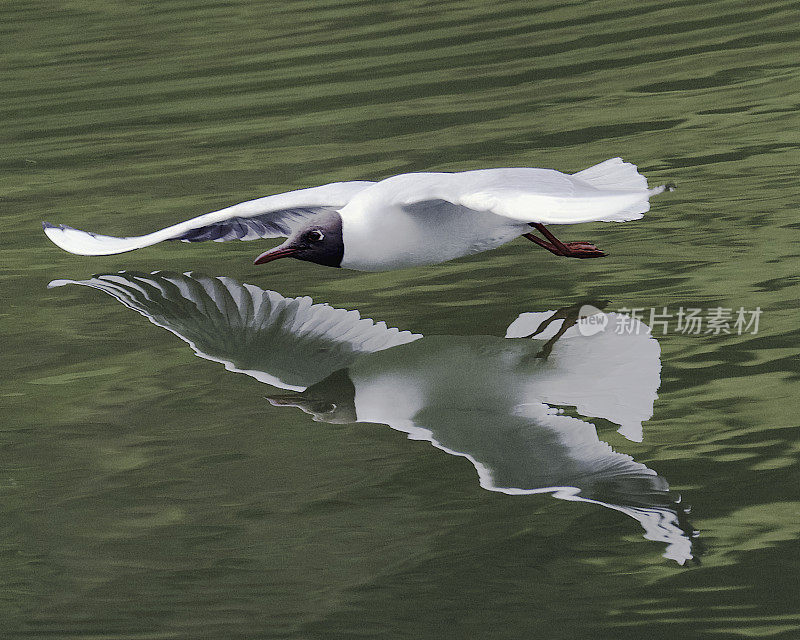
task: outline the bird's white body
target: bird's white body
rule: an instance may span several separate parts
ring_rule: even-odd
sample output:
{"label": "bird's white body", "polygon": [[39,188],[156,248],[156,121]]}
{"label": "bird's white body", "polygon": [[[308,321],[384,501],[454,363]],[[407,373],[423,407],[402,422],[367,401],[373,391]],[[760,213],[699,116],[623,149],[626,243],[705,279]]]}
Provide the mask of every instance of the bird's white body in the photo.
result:
{"label": "bird's white body", "polygon": [[[530,231],[529,222],[560,224],[594,221],[623,221],[640,217],[649,207],[648,197],[657,190],[648,190],[646,182],[630,164],[632,171],[622,173],[629,180],[611,179],[615,189],[608,189],[602,179],[593,184],[591,175],[568,175],[554,170],[527,168],[468,171],[460,173],[413,173],[390,177],[359,192],[339,211],[342,221],[342,233],[345,249],[342,267],[365,271],[381,271],[442,262],[496,248]],[[609,161],[616,168],[626,163]]]}
{"label": "bird's white body", "polygon": [[67,251],[84,255],[107,255],[145,247],[166,240],[194,241],[290,237],[309,225],[323,212],[337,212],[341,219],[341,262],[336,266],[365,271],[379,271],[438,263],[495,248],[529,231],[529,224],[572,224],[595,221],[622,222],[638,219],[649,209],[649,198],[665,190],[664,186],[649,189],[646,180],[633,165],[616,157],[572,175],[549,169],[525,168],[488,169],[455,173],[406,173],[376,182],[341,182],[260,198],[203,215],[141,237],[118,238],[45,224],[45,232],[53,242]]}
{"label": "bird's white body", "polygon": [[386,271],[448,261],[467,255],[493,249],[513,240],[530,229],[528,225],[486,212],[473,212],[466,216],[462,207],[444,201],[415,207],[414,213],[409,213],[409,208],[394,204],[378,208],[368,209],[356,202],[340,210],[345,250],[341,267],[361,271]]}

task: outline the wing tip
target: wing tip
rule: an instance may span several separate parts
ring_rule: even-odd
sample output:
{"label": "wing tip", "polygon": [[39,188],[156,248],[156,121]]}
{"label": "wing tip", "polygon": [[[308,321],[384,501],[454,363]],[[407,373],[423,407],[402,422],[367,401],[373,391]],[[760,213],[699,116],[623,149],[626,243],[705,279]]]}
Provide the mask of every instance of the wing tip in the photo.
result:
{"label": "wing tip", "polygon": [[71,253],[76,253],[73,249],[65,240],[66,232],[73,229],[60,224],[56,225],[43,220],[42,227],[44,232],[50,241],[60,248]]}
{"label": "wing tip", "polygon": [[57,225],[44,221],[41,226],[51,242],[63,250],[76,255],[91,256],[101,256],[121,253],[145,246],[136,244],[140,238],[119,238],[101,235],[81,230],[62,224]]}
{"label": "wing tip", "polygon": [[42,228],[44,232],[49,238],[55,242],[54,238],[64,232],[72,228],[62,224],[55,225],[47,221],[42,221]]}
{"label": "wing tip", "polygon": [[648,190],[649,196],[650,197],[664,193],[670,193],[675,191],[677,187],[672,181]]}
{"label": "wing tip", "polygon": [[77,281],[66,279],[55,279],[48,283],[47,289],[52,289],[65,286],[71,284],[73,284]]}
{"label": "wing tip", "polygon": [[[46,221],[42,221],[42,227],[46,234],[49,231],[57,232],[62,231],[78,231],[75,229],[67,225],[61,224],[54,224]],[[86,231],[82,233],[87,233]]]}
{"label": "wing tip", "polygon": [[56,225],[46,221],[42,221],[42,228],[46,236],[55,244],[61,248],[61,244],[57,240],[58,236],[63,234],[64,229],[63,225]]}

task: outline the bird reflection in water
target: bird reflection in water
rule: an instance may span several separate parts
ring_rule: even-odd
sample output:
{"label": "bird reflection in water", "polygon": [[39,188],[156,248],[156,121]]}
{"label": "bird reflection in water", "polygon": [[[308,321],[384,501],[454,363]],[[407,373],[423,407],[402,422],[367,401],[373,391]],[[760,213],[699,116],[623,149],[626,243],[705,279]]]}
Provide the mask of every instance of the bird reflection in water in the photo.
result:
{"label": "bird reflection in water", "polygon": [[505,337],[422,335],[387,327],[353,312],[313,303],[309,297],[290,298],[227,278],[163,272],[145,273],[121,272],[80,281],[56,280],[50,287],[75,284],[98,288],[187,342],[198,356],[224,364],[228,370],[249,375],[284,392],[268,396],[273,406],[298,407],[320,422],[339,423],[364,422],[384,424],[473,463],[483,489],[515,495],[549,493],[560,499],[595,503],[624,513],[641,523],[645,538],[666,544],[664,556],[682,564],[697,557],[696,540],[685,510],[662,476],[601,440],[593,423],[564,414],[564,408],[587,418],[599,418],[614,423],[625,439],[642,441],[642,421],[650,419],[660,380],[660,347],[644,324],[627,318],[630,333],[613,331],[618,314],[606,313],[607,329],[588,336],[577,323],[581,304],[555,311],[521,314],[509,327]]}

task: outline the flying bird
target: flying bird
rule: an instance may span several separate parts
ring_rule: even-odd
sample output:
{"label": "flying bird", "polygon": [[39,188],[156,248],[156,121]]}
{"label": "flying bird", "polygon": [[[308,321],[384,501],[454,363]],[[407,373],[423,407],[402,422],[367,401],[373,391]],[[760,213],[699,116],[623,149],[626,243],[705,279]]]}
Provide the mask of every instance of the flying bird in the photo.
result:
{"label": "flying bird", "polygon": [[81,255],[110,255],[142,248],[170,239],[187,242],[241,240],[286,237],[287,241],[259,255],[254,262],[260,265],[286,256],[323,265],[363,271],[383,271],[439,263],[496,248],[521,236],[559,256],[579,258],[603,257],[605,253],[589,242],[560,242],[545,225],[591,222],[623,222],[638,219],[650,209],[649,198],[672,188],[668,184],[650,189],[636,166],[616,157],[574,174],[539,168],[502,168],[449,173],[405,173],[376,182],[362,181],[339,182],[251,200],[137,237],[114,237],[82,231],[66,226],[43,223],[45,233],[56,245],[69,252]]}

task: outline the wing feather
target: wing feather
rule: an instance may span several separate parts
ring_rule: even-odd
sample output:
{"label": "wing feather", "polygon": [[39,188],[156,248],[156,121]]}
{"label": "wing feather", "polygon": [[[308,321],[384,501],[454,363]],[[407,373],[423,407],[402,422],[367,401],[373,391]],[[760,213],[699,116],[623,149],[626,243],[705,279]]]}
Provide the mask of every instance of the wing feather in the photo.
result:
{"label": "wing feather", "polygon": [[[634,165],[617,158],[613,158],[573,175],[548,169],[526,168],[505,168],[449,173],[428,173],[406,174],[387,179],[366,190],[354,201],[386,198],[393,204],[408,207],[430,201],[443,200],[476,211],[484,211],[522,222],[537,222],[549,224],[567,224],[595,221],[610,221],[621,222],[640,218],[649,208],[649,198],[664,191],[665,187],[647,188],[647,182]],[[423,212],[426,207],[416,208]]]}
{"label": "wing feather", "polygon": [[152,245],[167,240],[182,240],[187,242],[241,240],[288,236],[297,225],[322,212],[342,207],[347,204],[354,195],[374,183],[365,181],[335,183],[273,195],[245,202],[214,212],[202,215],[143,236],[133,237],[113,237],[79,230],[63,225],[58,226],[45,222],[43,226],[45,233],[56,245],[69,252],[81,255],[108,255],[126,252]]}
{"label": "wing feather", "polygon": [[285,298],[276,292],[237,282],[229,277],[210,277],[197,274],[120,272],[97,275],[87,280],[56,280],[50,283],[50,288],[72,284],[95,288],[112,296],[124,305],[171,332],[189,344],[199,357],[224,364],[228,370],[245,374],[282,389],[302,390],[340,369],[348,366],[360,355],[390,348],[419,339],[421,335],[388,327],[384,323],[361,317],[360,312],[334,308],[324,304],[315,304],[309,297]]}

